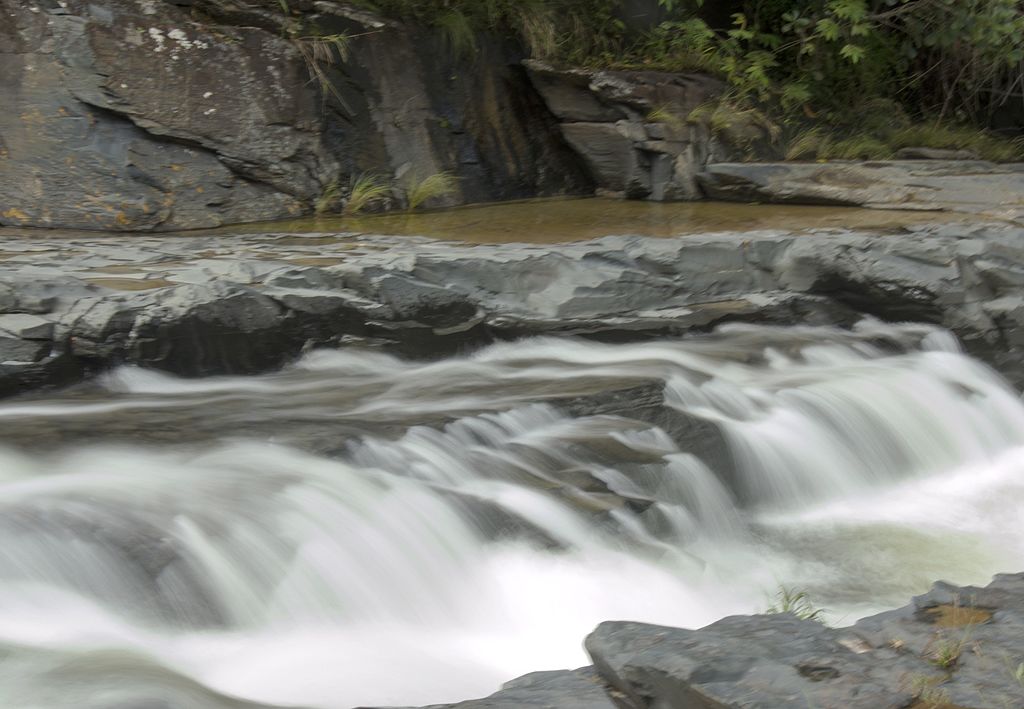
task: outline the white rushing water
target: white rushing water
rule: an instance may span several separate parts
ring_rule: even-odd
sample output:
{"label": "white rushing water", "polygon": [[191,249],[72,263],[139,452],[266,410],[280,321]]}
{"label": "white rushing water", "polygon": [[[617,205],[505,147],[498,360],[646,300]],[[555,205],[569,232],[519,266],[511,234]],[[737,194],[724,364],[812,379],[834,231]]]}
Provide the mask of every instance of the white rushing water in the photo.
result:
{"label": "white rushing water", "polygon": [[[996,374],[959,352],[950,335],[930,327],[866,324],[853,333],[821,328],[730,328],[706,339],[611,345],[547,339],[495,346],[468,357],[429,363],[404,362],[370,351],[317,352],[278,375],[189,381],[126,368],[106,378],[104,388],[0,404],[0,507],[0,706],[28,709],[217,709],[262,704],[327,708],[438,703],[485,695],[520,673],[587,664],[581,640],[601,620],[628,619],[695,627],[732,613],[761,612],[779,586],[805,589],[840,623],[906,600],[939,577],[962,583],[984,582],[993,572],[1024,569],[1024,405]],[[635,399],[589,416],[601,393],[649,381],[668,408]],[[627,415],[630,404],[654,409],[661,427]]]}

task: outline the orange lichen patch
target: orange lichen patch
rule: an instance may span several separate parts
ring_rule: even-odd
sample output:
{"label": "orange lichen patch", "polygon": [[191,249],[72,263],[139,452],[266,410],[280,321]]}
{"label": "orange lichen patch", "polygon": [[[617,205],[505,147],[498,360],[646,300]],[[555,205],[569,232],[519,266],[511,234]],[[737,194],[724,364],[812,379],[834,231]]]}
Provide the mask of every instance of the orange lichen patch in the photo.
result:
{"label": "orange lichen patch", "polygon": [[130,221],[126,214],[122,211],[118,211],[116,215],[115,220],[118,224],[123,226],[128,225]]}
{"label": "orange lichen patch", "polygon": [[132,279],[110,278],[91,278],[85,280],[89,283],[114,290],[129,291],[139,291],[148,290],[177,285],[175,283],[162,279]]}
{"label": "orange lichen patch", "polygon": [[28,220],[29,216],[23,211],[13,207],[1,213],[0,216],[10,219],[16,219],[23,222]]}
{"label": "orange lichen patch", "polygon": [[952,604],[944,604],[924,609],[925,618],[930,622],[938,627],[946,628],[961,627],[986,623],[992,620],[993,615],[992,611],[981,608],[968,607]]}

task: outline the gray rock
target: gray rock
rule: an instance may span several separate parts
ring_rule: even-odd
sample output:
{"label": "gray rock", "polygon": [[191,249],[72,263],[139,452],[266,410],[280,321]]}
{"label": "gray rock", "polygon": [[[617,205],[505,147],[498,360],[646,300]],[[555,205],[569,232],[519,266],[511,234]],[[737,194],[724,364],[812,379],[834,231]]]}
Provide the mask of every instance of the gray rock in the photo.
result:
{"label": "gray rock", "polygon": [[277,5],[196,0],[195,4],[130,0],[42,0],[34,3],[0,0],[0,91],[7,99],[0,125],[0,224],[116,231],[180,230],[286,217],[308,212],[331,185],[347,185],[351,176],[370,172],[391,178],[403,189],[408,181],[446,170],[460,176],[458,192],[436,204],[592,191],[592,187],[558,133],[555,122],[501,41],[481,37],[481,57],[456,61],[437,51],[435,39],[361,11],[330,2],[311,3],[303,15],[305,35],[354,34],[346,62],[322,62],[326,82],[310,81],[308,40],[291,37],[297,30]]}
{"label": "gray rock", "polygon": [[[838,231],[798,234],[779,232],[719,233],[667,239],[612,237],[551,247],[516,244],[479,245],[472,248],[423,239],[375,236],[355,241],[325,241],[301,247],[255,235],[203,242],[195,239],[139,241],[61,239],[34,257],[37,275],[0,267],[1,330],[25,343],[52,336],[55,350],[67,354],[78,372],[128,362],[190,375],[260,372],[281,365],[308,347],[356,340],[381,345],[410,356],[434,356],[496,340],[543,334],[573,335],[608,341],[628,341],[707,330],[728,321],[851,325],[865,314],[892,321],[940,323],[958,335],[971,353],[984,359],[1018,383],[1024,380],[1019,332],[1024,321],[1024,229],[1002,225],[934,225],[892,234]],[[331,266],[297,267],[288,263],[297,248],[310,249]],[[123,291],[104,269],[117,264],[131,272]],[[192,283],[168,286],[184,273]],[[18,347],[35,354],[36,343]]]}
{"label": "gray rock", "polygon": [[599,675],[626,697],[620,706],[672,708],[684,707],[781,709],[794,706],[860,709],[936,705],[974,707],[1018,706],[1022,690],[1013,670],[1024,654],[1024,574],[1000,575],[988,586],[959,588],[940,582],[905,608],[864,619],[850,628],[835,629],[788,614],[728,617],[698,631],[623,622],[602,623],[585,641]]}
{"label": "gray rock", "polygon": [[901,678],[911,671],[932,675],[925,661],[898,662],[894,652],[883,659],[858,654],[841,643],[838,632],[813,621],[801,620],[787,613],[773,616],[729,617],[698,631],[624,622],[603,622],[585,641],[599,675],[627,697],[625,707],[669,709],[685,707],[770,709],[798,706],[895,709],[909,705],[914,696],[908,687],[900,690]]}
{"label": "gray rock", "polygon": [[[598,189],[632,198],[661,201],[699,199],[700,195],[694,176],[704,165],[710,150],[710,134],[704,127],[687,123],[687,118],[696,107],[722,93],[724,86],[717,80],[702,75],[650,72],[599,71],[578,69],[557,69],[543,62],[528,59],[525,63],[533,83],[554,115],[559,119],[563,136],[580,157]],[[648,116],[656,111],[671,119],[661,123],[648,121]]]}
{"label": "gray rock", "polygon": [[705,193],[711,198],[727,200],[858,206],[893,209],[958,211],[1004,218],[1024,215],[1024,165],[998,165],[976,161],[934,161],[844,162],[812,163],[710,163],[697,177]]}
{"label": "gray rock", "polygon": [[0,316],[0,331],[25,340],[51,340],[54,332],[54,321],[34,315],[26,314],[6,314]]}

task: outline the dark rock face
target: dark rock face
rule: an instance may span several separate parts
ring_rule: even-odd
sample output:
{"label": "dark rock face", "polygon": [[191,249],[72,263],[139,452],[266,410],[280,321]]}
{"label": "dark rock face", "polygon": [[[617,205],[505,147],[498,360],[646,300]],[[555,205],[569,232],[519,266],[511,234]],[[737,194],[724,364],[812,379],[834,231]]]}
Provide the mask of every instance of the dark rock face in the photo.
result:
{"label": "dark rock face", "polygon": [[586,191],[591,187],[522,70],[501,46],[482,38],[480,61],[454,60],[438,50],[436,40],[333,3],[319,2],[311,19],[318,32],[354,34],[346,61],[325,66],[330,88],[310,79],[301,39],[289,35],[289,19],[281,14],[212,0],[184,5],[162,0],[40,1],[0,0],[0,88],[7,109],[0,117],[0,224],[124,231],[189,229],[285,217],[306,212],[333,183],[343,188],[353,174],[376,172],[400,185],[446,170],[463,179],[449,203]]}
{"label": "dark rock face", "polygon": [[714,149],[708,126],[688,122],[687,118],[696,107],[723,93],[725,86],[717,80],[703,75],[571,69],[558,69],[543,62],[530,60],[525,62],[533,83],[561,124],[561,131],[567,142],[580,156],[596,185],[605,191],[633,198],[660,201],[701,199],[695,175],[703,168]]}
{"label": "dark rock face", "polygon": [[788,709],[805,705],[825,709],[905,709],[909,707],[956,707],[975,709],[1020,706],[1022,693],[1018,672],[1024,656],[1024,574],[998,575],[989,586],[958,588],[941,582],[904,608],[867,618],[848,628],[832,628],[788,614],[728,617],[697,631],[620,621],[602,623],[584,642],[595,665],[575,671],[537,673],[512,681],[491,698],[449,706],[460,707],[617,707],[621,709]]}
{"label": "dark rock face", "polygon": [[[251,237],[160,239],[141,250],[138,239],[89,243],[89,267],[62,260],[36,274],[0,273],[8,289],[0,289],[0,393],[9,394],[46,383],[55,384],[119,363],[133,363],[190,376],[267,371],[288,361],[305,348],[361,340],[417,357],[439,356],[492,341],[541,334],[575,335],[612,342],[704,331],[727,321],[850,325],[865,314],[888,320],[935,322],[954,331],[972,354],[988,361],[1017,383],[1023,381],[1020,332],[1024,330],[1024,230],[1012,227],[948,225],[890,234],[827,231],[800,235],[774,232],[727,233],[664,239],[614,237],[553,247],[508,244],[468,247],[425,240],[377,236],[325,241],[310,248],[335,265],[299,266],[275,258],[274,248]],[[138,266],[144,279],[129,282],[150,290],[109,290],[103,270],[130,258],[154,261]],[[197,259],[190,255],[198,249],[210,254],[221,248],[225,257]],[[655,421],[669,429],[688,422]],[[154,283],[148,268],[161,274]]]}
{"label": "dark rock face", "polygon": [[321,152],[315,96],[305,91],[296,50],[286,41],[252,28],[209,30],[189,21],[182,11],[164,3],[115,0],[98,5],[79,1],[27,3],[4,0],[0,5],[6,49],[0,56],[0,91],[12,99],[0,120],[6,150],[0,161],[0,224],[78,227],[109,230],[202,227],[299,213],[333,166],[307,164],[302,157]]}
{"label": "dark rock face", "polygon": [[925,153],[917,151],[910,154],[915,159],[883,162],[777,163],[710,163],[697,177],[706,195],[712,199],[856,206],[890,209],[935,210],[967,212],[1002,218],[1019,218],[1024,212],[1024,169],[1019,165],[1000,165],[955,157],[932,152],[927,155],[937,159],[921,160]]}

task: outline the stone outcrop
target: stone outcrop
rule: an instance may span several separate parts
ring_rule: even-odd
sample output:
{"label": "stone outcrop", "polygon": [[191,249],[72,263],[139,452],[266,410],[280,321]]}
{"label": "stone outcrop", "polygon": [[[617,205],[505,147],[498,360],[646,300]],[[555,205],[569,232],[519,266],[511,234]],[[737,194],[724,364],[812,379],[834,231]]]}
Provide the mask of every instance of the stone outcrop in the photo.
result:
{"label": "stone outcrop", "polygon": [[968,349],[1020,384],[1024,325],[1024,230],[1015,227],[951,224],[887,233],[841,231],[720,233],[673,238],[612,237],[552,247],[516,244],[466,246],[415,238],[338,235],[189,237],[32,240],[25,254],[8,256],[0,268],[0,393],[10,394],[44,384],[61,383],[116,364],[131,363],[190,376],[258,372],[278,367],[308,347],[364,341],[412,356],[430,357],[493,341],[540,334],[560,334],[621,341],[702,331],[727,321],[850,325],[865,314],[892,321],[941,323],[959,336]]}
{"label": "stone outcrop", "polygon": [[936,159],[866,162],[792,163],[710,163],[697,177],[705,194],[712,199],[739,201],[860,206],[883,209],[954,211],[983,215],[994,218],[1018,220],[1024,215],[1024,165],[1016,164],[999,165],[982,161]]}
{"label": "stone outcrop", "polygon": [[788,709],[802,705],[824,709],[983,709],[1020,706],[1024,691],[1021,678],[1024,671],[1024,574],[999,575],[988,587],[957,587],[941,582],[906,607],[864,619],[847,628],[833,628],[789,614],[726,617],[698,631],[619,621],[602,623],[585,641],[594,666],[573,671],[537,673],[511,682],[491,698],[445,706],[473,709],[521,706],[638,709]]}
{"label": "stone outcrop", "polygon": [[[436,204],[501,199],[590,190],[590,185],[518,63],[519,58],[498,42],[481,37],[479,57],[459,59],[441,49],[437,38],[334,2],[304,2],[303,22],[277,11],[217,0],[178,1],[164,0],[0,0],[0,88],[6,109],[0,116],[0,224],[124,231],[188,229],[285,217],[310,211],[325,194],[344,194],[353,175],[378,174],[395,184],[394,200],[401,204],[404,186],[444,170],[460,178],[456,192]],[[319,38],[348,34],[343,58],[329,41],[318,48],[333,52],[334,60],[311,60]],[[322,81],[311,80],[310,61],[316,61]]]}
{"label": "stone outcrop", "polygon": [[595,184],[605,192],[637,199],[664,201],[701,199],[702,195],[695,177],[716,151],[707,124],[687,120],[694,109],[721,94],[726,89],[722,82],[704,75],[635,71],[606,71],[556,68],[544,62],[529,60],[525,62],[534,85],[559,121],[564,138],[580,156]]}

